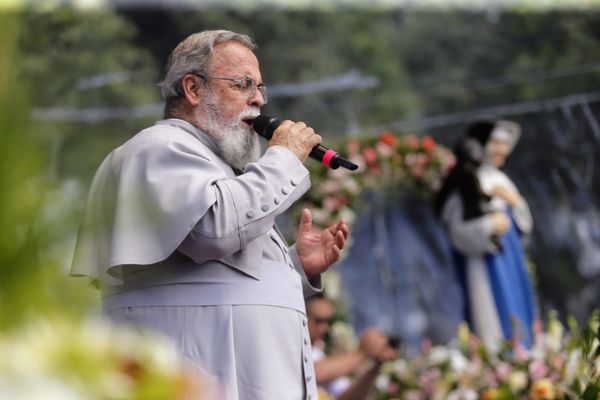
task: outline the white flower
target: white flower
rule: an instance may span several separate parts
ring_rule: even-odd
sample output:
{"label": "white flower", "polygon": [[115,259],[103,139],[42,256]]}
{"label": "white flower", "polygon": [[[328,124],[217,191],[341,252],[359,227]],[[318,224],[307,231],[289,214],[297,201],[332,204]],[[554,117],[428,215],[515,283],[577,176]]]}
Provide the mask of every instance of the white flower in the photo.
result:
{"label": "white flower", "polygon": [[30,375],[25,379],[8,379],[0,378],[0,399],[31,400],[78,400],[91,398],[79,392],[72,386],[51,377],[37,376]]}
{"label": "white flower", "polygon": [[471,389],[456,389],[448,394],[447,400],[477,400],[478,398],[477,392]]}
{"label": "white flower", "polygon": [[321,208],[313,208],[311,209],[312,217],[313,221],[318,225],[322,225],[326,224],[327,220],[328,220],[330,215],[328,212]]}
{"label": "white flower", "polygon": [[528,378],[527,374],[523,371],[518,370],[516,371],[512,371],[509,375],[507,380],[510,387],[512,391],[517,392],[524,389],[528,383]]}
{"label": "white flower", "polygon": [[581,349],[574,349],[569,355],[565,369],[565,376],[564,380],[567,385],[573,382],[579,372],[579,365],[581,358]]}
{"label": "white flower", "polygon": [[551,319],[548,324],[547,332],[546,337],[546,343],[547,347],[551,349],[552,351],[556,352],[560,351],[561,347],[564,330],[564,328],[560,322],[555,319]]}
{"label": "white flower", "polygon": [[450,364],[452,369],[455,373],[459,374],[467,368],[468,364],[468,360],[461,352],[456,349],[452,349],[450,352]]}
{"label": "white flower", "polygon": [[336,271],[329,269],[322,275],[323,279],[323,292],[327,293],[327,297],[333,300],[334,302],[339,300],[342,294],[342,290],[340,274]]}
{"label": "white flower", "polygon": [[356,219],[356,215],[354,211],[350,208],[346,206],[345,206],[343,207],[342,207],[338,214],[340,219],[344,219],[347,223],[348,225],[352,225]]}
{"label": "white flower", "polygon": [[361,187],[353,177],[348,177],[343,181],[342,186],[343,188],[353,195],[357,195],[361,193]]}
{"label": "white flower", "polygon": [[388,375],[384,374],[380,374],[376,379],[375,384],[375,386],[379,391],[384,392],[387,388],[390,382],[390,378]]}
{"label": "white flower", "polygon": [[448,349],[442,346],[436,346],[431,349],[429,356],[429,358],[430,364],[434,365],[438,365],[443,363],[447,361],[449,358],[449,353]]}
{"label": "white flower", "polygon": [[392,365],[392,369],[396,375],[400,376],[408,370],[409,368],[408,362],[404,359],[399,358]]}
{"label": "white flower", "polygon": [[[160,378],[162,383],[178,384],[182,371],[182,364],[173,343],[155,334],[143,335],[128,328],[112,326],[107,320],[96,319],[79,322],[56,318],[52,319],[35,319],[12,335],[0,335],[0,399],[36,400],[107,399],[129,399],[138,385],[148,386],[152,382],[147,380],[138,381],[135,377],[138,365],[144,376]],[[128,363],[132,365],[132,371],[128,370]]]}
{"label": "white flower", "polygon": [[333,345],[336,350],[343,351],[349,351],[357,346],[357,340],[354,333],[352,326],[348,323],[338,321],[333,324],[330,328],[330,332]]}

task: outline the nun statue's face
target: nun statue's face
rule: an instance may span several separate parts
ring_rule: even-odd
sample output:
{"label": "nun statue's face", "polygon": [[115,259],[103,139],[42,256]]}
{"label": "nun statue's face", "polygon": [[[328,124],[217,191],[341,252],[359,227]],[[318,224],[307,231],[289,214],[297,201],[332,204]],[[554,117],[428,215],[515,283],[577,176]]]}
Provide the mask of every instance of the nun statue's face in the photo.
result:
{"label": "nun statue's face", "polygon": [[486,146],[487,160],[490,164],[498,168],[502,167],[505,163],[507,157],[509,153],[509,144],[502,140],[491,138],[488,142]]}

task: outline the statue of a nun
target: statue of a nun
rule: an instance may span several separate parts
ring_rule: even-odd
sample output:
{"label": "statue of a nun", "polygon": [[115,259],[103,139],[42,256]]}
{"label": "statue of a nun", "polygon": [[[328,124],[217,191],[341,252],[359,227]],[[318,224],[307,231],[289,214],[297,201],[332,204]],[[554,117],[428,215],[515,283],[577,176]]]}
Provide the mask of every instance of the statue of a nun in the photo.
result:
{"label": "statue of a nun", "polygon": [[477,336],[489,347],[496,349],[502,339],[515,340],[528,348],[532,342],[532,325],[536,315],[536,308],[532,289],[526,265],[521,238],[532,231],[533,223],[529,207],[510,178],[501,170],[508,156],[514,148],[520,136],[520,126],[513,121],[478,121],[469,127],[465,136],[455,147],[456,165],[446,179],[436,200],[440,218],[450,237],[461,282],[465,291],[466,307],[465,316]]}

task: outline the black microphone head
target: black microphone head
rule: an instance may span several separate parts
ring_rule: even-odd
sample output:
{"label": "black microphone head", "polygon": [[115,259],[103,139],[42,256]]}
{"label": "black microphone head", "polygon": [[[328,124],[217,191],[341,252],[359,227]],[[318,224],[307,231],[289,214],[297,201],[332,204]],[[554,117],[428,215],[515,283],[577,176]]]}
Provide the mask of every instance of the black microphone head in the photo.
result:
{"label": "black microphone head", "polygon": [[277,118],[265,115],[259,115],[252,121],[252,126],[256,133],[270,141],[272,137],[274,130],[279,126],[280,122]]}

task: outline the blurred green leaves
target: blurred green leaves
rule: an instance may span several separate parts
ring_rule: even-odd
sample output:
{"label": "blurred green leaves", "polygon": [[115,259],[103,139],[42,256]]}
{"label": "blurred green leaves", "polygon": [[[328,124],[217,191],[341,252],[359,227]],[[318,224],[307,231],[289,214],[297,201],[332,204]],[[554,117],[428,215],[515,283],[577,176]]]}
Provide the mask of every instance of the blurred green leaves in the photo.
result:
{"label": "blurred green leaves", "polygon": [[157,100],[158,94],[155,86],[157,72],[150,56],[133,45],[136,30],[128,22],[111,12],[83,13],[74,9],[64,7],[47,12],[28,9],[21,12],[0,14],[0,131],[3,135],[0,150],[0,311],[0,329],[16,326],[34,314],[60,314],[79,316],[97,304],[98,291],[90,290],[87,280],[70,278],[67,273],[71,258],[74,235],[77,229],[86,191],[81,183],[89,178],[106,153],[138,129],[130,124],[146,124],[139,121],[99,124],[33,119],[34,111],[47,108],[81,110],[89,108],[126,107]]}
{"label": "blurred green leaves", "polygon": [[20,60],[16,44],[20,26],[18,15],[0,15],[0,132],[2,132],[2,145],[0,149],[0,244],[0,328],[21,319],[22,315],[29,306],[35,303],[43,284],[39,266],[41,249],[47,239],[40,233],[43,229],[40,225],[41,200],[48,188],[41,177],[44,160],[44,156],[39,144],[30,134],[31,127],[28,117],[29,106],[26,93],[18,83],[16,66]]}
{"label": "blurred green leaves", "polygon": [[[31,101],[37,124],[35,129],[52,149],[50,164],[53,173],[62,178],[78,178],[88,182],[102,158],[113,148],[119,145],[138,130],[155,120],[157,115],[143,118],[135,118],[130,110],[135,106],[159,103],[159,93],[157,87],[159,72],[150,53],[135,44],[137,31],[133,25],[109,10],[102,10],[85,12],[69,7],[61,7],[47,11],[38,11],[32,8],[23,12],[23,24],[28,28],[23,30],[19,41],[23,54],[19,76],[24,88],[32,94]],[[122,110],[123,118],[96,123],[94,119],[103,115],[108,110]]]}

